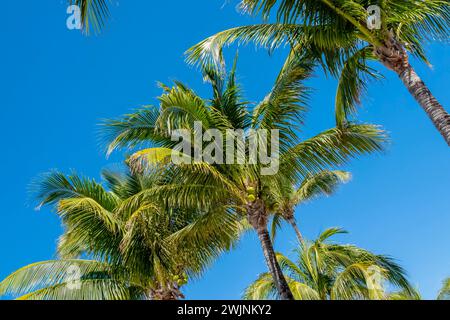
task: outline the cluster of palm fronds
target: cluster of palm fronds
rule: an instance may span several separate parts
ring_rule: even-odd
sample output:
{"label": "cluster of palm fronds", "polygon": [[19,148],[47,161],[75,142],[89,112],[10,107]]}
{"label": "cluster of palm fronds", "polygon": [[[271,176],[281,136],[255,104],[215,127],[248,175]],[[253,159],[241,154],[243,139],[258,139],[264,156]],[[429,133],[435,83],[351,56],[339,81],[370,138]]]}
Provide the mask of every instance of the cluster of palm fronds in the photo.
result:
{"label": "cluster of palm fronds", "polygon": [[[328,242],[332,236],[345,232],[336,228],[325,230],[314,242],[308,243],[304,242],[296,251],[297,259],[295,263],[279,253],[277,258],[285,273],[295,299],[302,300],[340,300],[369,299],[373,300],[386,299],[398,299],[402,296],[406,299],[411,299],[417,295],[416,291],[411,287],[404,275],[404,271],[388,257],[377,255],[352,245],[342,245]],[[271,274],[264,273],[246,290],[244,298],[254,300],[277,298],[277,292]],[[386,284],[402,289],[397,293],[390,293],[386,291]]]}
{"label": "cluster of palm fronds", "polygon": [[[448,1],[380,1],[384,23],[379,31],[366,27],[368,0],[242,0],[242,10],[251,13],[261,13],[266,17],[276,10],[277,22],[230,29],[208,38],[188,51],[188,61],[199,65],[205,79],[212,86],[212,97],[206,100],[180,81],[171,86],[161,84],[163,93],[158,99],[159,105],[145,107],[119,119],[106,121],[102,126],[108,154],[120,149],[133,150],[122,172],[104,171],[102,184],[73,174],[50,173],[37,182],[37,197],[42,205],[54,206],[65,227],[58,246],[59,260],[37,263],[18,270],[0,283],[0,293],[19,296],[25,299],[179,299],[184,297],[181,290],[188,280],[200,276],[213,260],[225,251],[232,249],[244,231],[253,230],[258,236],[269,271],[247,289],[244,298],[319,299],[407,299],[419,298],[406,279],[403,269],[390,259],[353,246],[329,243],[329,238],[342,231],[335,229],[326,230],[314,243],[303,238],[294,216],[296,206],[317,196],[332,194],[340,184],[350,180],[350,174],[338,169],[354,158],[383,150],[387,137],[378,126],[358,123],[354,116],[368,80],[379,78],[377,71],[368,62],[375,59],[396,72],[450,145],[450,117],[416,75],[408,60],[409,53],[427,62],[423,45],[429,39],[448,39],[450,15]],[[217,129],[224,138],[229,130],[265,130],[279,133],[279,169],[268,175],[262,174],[262,161],[234,164],[210,163],[180,149],[172,138],[175,130],[196,131],[196,123],[202,123],[202,130]],[[245,101],[236,78],[237,59],[228,73],[222,53],[223,48],[234,42],[244,44],[253,42],[271,51],[288,43],[290,52],[271,90],[255,105]],[[309,88],[304,84],[318,66],[339,79],[336,100],[336,126],[308,139],[300,139],[299,134],[308,104]],[[106,0],[71,0],[81,8],[83,29],[99,31],[109,14]],[[284,219],[295,229],[300,243],[297,264],[274,251],[273,240]],[[373,287],[373,270],[381,279],[400,291],[393,293],[384,286]],[[176,164],[170,160],[175,153],[193,161],[189,164]],[[251,137],[244,133],[242,146],[248,145]],[[439,297],[448,297],[447,283]]]}
{"label": "cluster of palm fronds", "polygon": [[[60,260],[37,263],[18,270],[3,281],[0,285],[0,294],[23,295],[21,299],[177,299],[183,297],[180,289],[186,282],[186,278],[200,274],[209,263],[220,254],[232,246],[239,232],[239,226],[235,218],[219,208],[212,208],[207,211],[203,211],[193,208],[179,208],[153,198],[140,199],[142,191],[164,186],[163,175],[156,172],[148,172],[144,175],[128,172],[103,171],[103,177],[108,189],[93,180],[80,177],[75,174],[66,176],[58,172],[49,173],[39,180],[37,194],[41,201],[40,205],[55,205],[56,210],[62,221],[65,229],[59,240],[58,253]],[[81,259],[85,255],[89,260]]]}
{"label": "cluster of palm fronds", "polygon": [[[241,6],[244,11],[253,14],[261,13],[266,19],[275,11],[277,22],[236,27],[213,35],[188,50],[188,61],[195,64],[199,61],[216,63],[223,48],[233,43],[246,44],[251,43],[271,51],[286,44],[299,50],[305,50],[329,73],[339,80],[336,97],[336,119],[338,124],[344,123],[354,116],[361,101],[361,96],[368,87],[369,81],[378,79],[382,77],[370,62],[377,61],[396,73],[413,96],[428,115],[445,140],[450,146],[450,116],[439,103],[419,77],[411,65],[409,55],[429,64],[425,51],[425,45],[431,41],[448,41],[450,33],[450,2],[443,0],[413,1],[409,0],[390,0],[374,2],[367,0],[241,0]],[[382,25],[380,30],[371,30],[367,24],[369,14],[367,8],[375,3],[381,10]]]}
{"label": "cluster of palm fronds", "polygon": [[[120,148],[131,149],[146,143],[151,147],[136,152],[127,159],[127,173],[103,171],[104,184],[72,174],[68,176],[55,172],[46,175],[37,182],[37,197],[40,201],[39,206],[53,205],[61,218],[65,231],[59,242],[58,253],[61,259],[31,265],[14,273],[0,284],[0,293],[20,295],[25,299],[182,299],[181,287],[186,280],[200,275],[213,259],[226,250],[230,249],[244,230],[253,229],[257,232],[276,286],[280,297],[290,299],[292,294],[274,250],[268,227],[271,217],[273,237],[282,219],[290,222],[301,236],[294,218],[295,206],[322,194],[331,195],[338,185],[351,177],[346,172],[327,170],[340,165],[357,156],[382,150],[386,137],[377,126],[362,124],[351,124],[338,128],[332,128],[302,142],[297,135],[301,118],[306,109],[308,88],[302,82],[311,75],[313,62],[306,57],[292,53],[288,58],[272,89],[262,101],[254,107],[242,101],[240,89],[236,81],[236,62],[228,77],[214,68],[204,67],[203,72],[213,88],[212,99],[203,99],[182,83],[176,82],[172,88],[162,84],[163,93],[159,98],[160,106],[149,106],[117,120],[109,120],[104,123],[104,137],[108,142],[108,153]],[[177,165],[170,161],[171,154],[177,150],[170,134],[176,129],[192,129],[199,120],[207,128],[217,128],[224,136],[228,129],[280,129],[280,170],[271,175],[261,175],[262,163],[250,164],[215,164],[199,161],[189,165]],[[70,267],[76,267],[79,273],[74,281]]]}

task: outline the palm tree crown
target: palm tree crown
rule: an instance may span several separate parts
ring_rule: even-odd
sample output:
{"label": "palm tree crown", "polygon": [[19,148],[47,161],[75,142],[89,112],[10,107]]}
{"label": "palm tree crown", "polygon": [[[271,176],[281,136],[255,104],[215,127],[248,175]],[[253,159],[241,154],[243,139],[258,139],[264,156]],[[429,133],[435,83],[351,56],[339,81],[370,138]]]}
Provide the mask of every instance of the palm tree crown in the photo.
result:
{"label": "palm tree crown", "polygon": [[348,182],[351,178],[351,174],[347,172],[335,170],[335,171],[325,170],[316,174],[312,174],[300,182],[299,181],[297,189],[291,185],[287,184],[280,190],[273,190],[274,198],[276,202],[276,207],[272,223],[272,238],[275,238],[277,230],[281,224],[281,220],[287,221],[294,229],[300,242],[303,244],[304,240],[299,228],[298,228],[295,216],[295,208],[300,205],[322,195],[330,196],[334,193],[340,184]]}
{"label": "palm tree crown", "polygon": [[[67,176],[54,171],[38,182],[38,197],[41,201],[41,205],[54,205],[63,222],[65,230],[59,241],[58,252],[61,260],[41,262],[27,266],[15,272],[0,283],[0,294],[24,295],[22,299],[52,300],[69,299],[160,299],[167,300],[183,298],[180,288],[186,283],[188,278],[197,276],[220,254],[231,247],[239,235],[239,226],[235,217],[219,209],[212,209],[207,212],[196,210],[182,210],[158,201],[147,199],[139,199],[139,195],[143,190],[157,187],[163,183],[161,174],[156,169],[152,172],[148,171],[145,175],[127,172],[104,171],[103,176],[109,191],[93,180],[73,175]],[[86,256],[93,260],[81,260]]]}
{"label": "palm tree crown", "polygon": [[373,60],[379,61],[389,69],[397,73],[406,87],[428,115],[446,141],[450,146],[450,116],[439,103],[419,77],[410,64],[409,53],[422,61],[428,63],[424,47],[429,41],[448,40],[450,27],[450,6],[448,1],[440,0],[414,1],[407,0],[383,1],[376,2],[381,12],[381,29],[372,29],[368,23],[369,15],[368,8],[373,5],[373,1],[365,0],[242,0],[241,5],[244,11],[252,13],[262,13],[266,19],[275,10],[278,23],[270,23],[239,27],[221,32],[201,42],[188,51],[188,61],[195,63],[199,61],[218,62],[217,58],[223,47],[237,41],[241,43],[254,42],[272,51],[284,43],[307,51],[319,61],[326,71],[339,78],[336,100],[336,117],[338,125],[344,123],[354,115],[362,94],[366,88],[370,79],[376,79],[381,77],[369,62]]}
{"label": "palm tree crown", "polygon": [[[299,300],[337,300],[388,299],[390,295],[386,291],[386,284],[402,289],[409,293],[415,292],[406,279],[404,270],[388,257],[374,254],[368,251],[352,245],[341,245],[330,242],[331,237],[345,232],[337,228],[325,230],[314,242],[305,242],[296,251],[298,261],[294,262],[279,253],[276,257],[282,267],[295,298]],[[257,300],[275,298],[279,297],[270,274],[264,273],[253,284],[248,287],[244,295],[244,299]]]}
{"label": "palm tree crown", "polygon": [[[212,84],[213,98],[209,100],[203,99],[182,83],[176,82],[173,88],[163,85],[164,93],[159,99],[160,107],[147,107],[121,119],[106,122],[105,135],[109,143],[109,153],[120,147],[133,148],[146,142],[150,144],[151,148],[140,151],[130,157],[129,162],[136,170],[145,170],[145,165],[163,164],[170,167],[168,184],[162,188],[144,191],[142,196],[163,198],[174,205],[203,208],[204,205],[222,207],[245,218],[259,236],[267,263],[284,298],[290,298],[289,290],[277,263],[267,228],[269,214],[274,210],[275,194],[281,194],[286,185],[292,185],[314,172],[319,172],[327,167],[341,165],[356,156],[381,150],[385,139],[383,132],[375,126],[349,123],[339,128],[333,128],[302,142],[297,135],[307,101],[308,89],[303,83],[311,74],[314,64],[312,60],[292,52],[287,59],[272,89],[263,100],[254,107],[241,100],[240,89],[235,80],[236,62],[228,76],[213,66],[203,65],[204,78]],[[184,129],[195,133],[195,124],[201,122],[201,130],[217,129],[224,138],[230,129],[244,130],[244,142],[236,147],[244,146],[245,159],[250,158],[246,146],[252,137],[248,130],[264,129],[269,131],[266,141],[270,150],[273,146],[271,136],[272,129],[279,131],[279,169],[268,175],[263,175],[261,170],[264,166],[263,162],[232,164],[212,163],[193,158],[191,154],[183,154],[184,158],[196,160],[190,164],[175,164],[170,161],[172,155],[181,153],[170,137],[175,130]]]}

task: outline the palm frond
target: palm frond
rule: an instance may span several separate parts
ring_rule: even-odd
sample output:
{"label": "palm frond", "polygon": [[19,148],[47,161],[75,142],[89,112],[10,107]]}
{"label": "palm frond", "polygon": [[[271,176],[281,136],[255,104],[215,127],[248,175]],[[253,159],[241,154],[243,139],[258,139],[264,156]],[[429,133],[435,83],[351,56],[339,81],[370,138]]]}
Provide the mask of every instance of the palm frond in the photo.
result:
{"label": "palm frond", "polygon": [[[238,27],[223,31],[206,39],[192,47],[186,52],[187,58],[187,62],[191,64],[208,64],[214,66],[223,68],[223,63],[222,52],[224,47],[229,46],[236,42],[239,45],[245,45],[251,43],[270,52],[285,45],[300,48],[309,48],[312,50],[323,53],[324,51],[330,54],[338,48],[348,48],[354,46],[353,34],[344,32],[340,33],[335,32],[335,26],[324,26],[318,27],[293,24],[276,24],[263,24]],[[320,54],[316,55],[318,59]]]}
{"label": "palm frond", "polygon": [[341,183],[347,183],[351,179],[351,175],[349,172],[341,171],[330,171],[326,170],[319,173],[315,175],[312,175],[304,180],[300,186],[296,191],[294,197],[294,203],[299,204],[312,199],[319,196],[324,195],[329,196],[333,194]]}
{"label": "palm frond", "polygon": [[112,279],[84,279],[79,281],[79,288],[75,289],[71,289],[69,283],[64,283],[51,286],[32,292],[18,298],[18,300],[59,300],[57,301],[66,300],[72,301],[75,300],[85,301],[104,300],[140,300],[145,299],[145,293],[141,287],[133,287],[124,282]]}
{"label": "palm frond", "polygon": [[395,292],[388,295],[388,300],[405,300],[412,301],[417,300],[422,300],[422,297],[419,291],[418,290],[414,290],[414,292],[412,293],[408,290],[400,290],[402,291]]}
{"label": "palm frond", "polygon": [[92,31],[96,33],[100,31],[104,27],[105,23],[109,16],[109,11],[108,4],[109,0],[69,0],[71,4],[79,6],[81,11],[81,20],[84,31],[88,34]]}
{"label": "palm frond", "polygon": [[336,97],[336,120],[338,125],[340,126],[347,122],[350,117],[356,113],[357,107],[361,102],[361,97],[367,89],[368,83],[370,79],[380,79],[381,77],[376,71],[376,70],[368,66],[367,61],[370,60],[376,60],[369,46],[364,48],[358,51],[346,60],[340,73]]}
{"label": "palm frond", "polygon": [[108,144],[107,153],[109,155],[116,150],[122,148],[126,148],[131,149],[142,143],[148,142],[152,141],[156,146],[168,146],[173,145],[169,134],[158,130],[158,119],[161,111],[155,107],[150,106],[137,110],[135,113],[127,115],[120,119],[114,120],[105,120],[102,125],[100,139]]}
{"label": "palm frond", "polygon": [[272,277],[269,273],[265,273],[260,275],[258,279],[248,287],[243,295],[243,300],[264,300],[277,299],[278,295],[276,287]]}
{"label": "palm frond", "polygon": [[443,282],[443,285],[439,292],[438,296],[438,300],[450,300],[450,277]]}
{"label": "palm frond", "polygon": [[286,148],[295,143],[297,137],[297,133],[303,121],[303,115],[306,109],[309,93],[309,89],[304,86],[304,81],[311,76],[315,61],[307,54],[294,49],[289,55],[285,63],[276,80],[274,87],[261,103],[256,106],[253,113],[253,126],[257,128],[269,130],[280,130],[280,142],[281,148]]}
{"label": "palm frond", "polygon": [[326,168],[339,166],[345,164],[351,159],[359,156],[376,152],[380,152],[383,150],[387,140],[385,133],[378,126],[361,124],[348,124],[343,128],[335,128],[327,130],[316,136],[300,143],[281,155],[280,164],[280,173],[287,177],[291,176],[299,178],[296,181],[309,177],[310,174],[320,172]]}
{"label": "palm frond", "polygon": [[[84,260],[57,260],[55,261],[46,261],[32,264],[18,270],[10,275],[0,283],[0,296],[7,295],[19,296],[48,287],[64,283],[70,287],[69,283],[78,280],[87,275],[92,275],[96,273],[108,273],[112,271],[112,267],[110,265],[96,261]],[[78,278],[74,277],[78,273]]]}

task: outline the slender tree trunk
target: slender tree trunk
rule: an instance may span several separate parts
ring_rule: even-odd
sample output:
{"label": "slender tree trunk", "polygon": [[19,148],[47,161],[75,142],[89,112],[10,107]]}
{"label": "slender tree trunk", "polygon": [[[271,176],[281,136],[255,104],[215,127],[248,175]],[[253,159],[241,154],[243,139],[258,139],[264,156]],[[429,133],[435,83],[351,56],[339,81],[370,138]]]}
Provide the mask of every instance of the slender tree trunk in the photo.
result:
{"label": "slender tree trunk", "polygon": [[450,115],[437,100],[409,63],[409,56],[403,44],[396,40],[394,35],[391,31],[387,36],[384,46],[375,48],[374,52],[382,64],[393,71],[396,72],[410,93],[420,105],[427,114],[448,145],[450,146]]}
{"label": "slender tree trunk", "polygon": [[417,74],[410,64],[404,71],[397,73],[406,87],[411,94],[416,100],[427,114],[435,126],[444,138],[448,145],[450,146],[450,115],[437,100],[425,84]]}
{"label": "slender tree trunk", "polygon": [[301,244],[304,245],[305,243],[304,238],[302,234],[299,229],[297,224],[295,218],[290,218],[288,221],[291,225],[295,231],[298,239]]}
{"label": "slender tree trunk", "polygon": [[295,300],[279,265],[267,227],[267,214],[264,202],[260,198],[255,201],[247,204],[248,221],[256,231],[258,235],[267,265],[274,281],[276,287],[280,296],[284,300]]}
{"label": "slender tree trunk", "polygon": [[283,274],[278,262],[274,251],[273,246],[269,233],[267,229],[259,228],[257,231],[258,237],[259,237],[267,265],[273,278],[280,296],[284,300],[294,300],[293,295]]}

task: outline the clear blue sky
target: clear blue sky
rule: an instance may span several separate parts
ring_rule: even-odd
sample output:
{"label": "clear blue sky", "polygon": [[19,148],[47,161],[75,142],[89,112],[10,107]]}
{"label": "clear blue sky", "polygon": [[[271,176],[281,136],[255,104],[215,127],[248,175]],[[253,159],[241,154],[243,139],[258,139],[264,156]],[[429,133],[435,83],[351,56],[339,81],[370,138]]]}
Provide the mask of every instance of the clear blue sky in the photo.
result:
{"label": "clear blue sky", "polygon": [[[0,278],[29,263],[54,258],[56,241],[61,232],[59,219],[50,210],[34,211],[33,204],[28,201],[27,186],[36,175],[54,168],[66,171],[72,170],[97,178],[101,169],[110,163],[121,161],[120,154],[107,161],[100,149],[96,137],[97,125],[101,119],[119,116],[139,106],[152,103],[160,92],[155,81],[183,80],[207,98],[209,91],[199,73],[184,64],[183,52],[192,45],[215,32],[234,26],[259,22],[235,12],[235,1],[214,0],[178,1],[115,1],[109,26],[101,36],[88,38],[66,28],[66,1],[19,1],[7,0],[2,3],[0,66],[0,117],[4,136],[0,161],[2,170],[0,222]],[[386,71],[387,80],[372,87],[359,116],[362,121],[381,124],[390,132],[392,143],[385,154],[357,159],[347,167],[355,177],[335,197],[318,200],[298,209],[298,218],[302,229],[309,238],[328,227],[340,226],[352,232],[338,239],[381,253],[392,255],[407,269],[412,282],[419,287],[426,298],[434,298],[442,280],[450,275],[450,151],[423,112],[393,75]],[[249,234],[241,242],[238,249],[222,257],[203,277],[186,289],[187,298],[239,298],[243,290],[265,267],[262,254],[255,237]],[[240,49],[239,76],[249,100],[255,101],[263,97],[271,85],[284,57],[281,51],[270,56],[264,51],[249,47]],[[450,46],[434,45],[427,49],[434,68],[430,69],[414,61],[414,65],[442,104],[450,108]],[[316,89],[304,132],[305,138],[333,126],[333,107],[335,83],[319,74],[311,83]],[[295,236],[287,227],[276,243],[277,250],[289,253],[295,243]]]}

